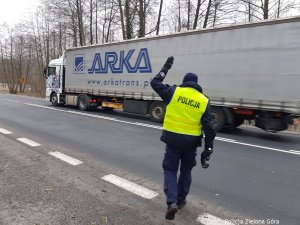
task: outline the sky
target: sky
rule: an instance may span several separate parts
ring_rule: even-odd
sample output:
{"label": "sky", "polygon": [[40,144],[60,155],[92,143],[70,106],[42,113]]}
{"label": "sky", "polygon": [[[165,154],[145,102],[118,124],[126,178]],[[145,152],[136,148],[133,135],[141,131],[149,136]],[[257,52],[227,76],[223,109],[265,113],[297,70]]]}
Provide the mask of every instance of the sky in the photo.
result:
{"label": "sky", "polygon": [[28,16],[28,13],[33,12],[35,11],[36,7],[38,4],[39,0],[0,0],[0,24],[4,22],[6,22],[10,25],[12,25],[16,24],[20,22],[26,17]]}
{"label": "sky", "polygon": [[[36,11],[36,8],[40,0],[0,0],[0,24],[4,23],[2,22],[6,22],[11,26],[20,22],[25,19],[25,16],[27,18],[30,13]],[[298,15],[300,14],[300,10],[298,9],[299,10],[294,10],[293,16],[294,15]]]}

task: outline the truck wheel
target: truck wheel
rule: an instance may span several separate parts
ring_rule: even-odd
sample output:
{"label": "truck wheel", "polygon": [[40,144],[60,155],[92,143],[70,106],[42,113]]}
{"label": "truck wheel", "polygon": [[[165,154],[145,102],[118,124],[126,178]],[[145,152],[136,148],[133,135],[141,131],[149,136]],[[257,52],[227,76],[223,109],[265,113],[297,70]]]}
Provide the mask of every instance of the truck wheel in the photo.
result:
{"label": "truck wheel", "polygon": [[230,123],[229,124],[227,120],[227,124],[226,127],[223,128],[222,131],[229,132],[233,131],[236,128],[244,123],[244,118],[240,116],[234,115],[233,121]]}
{"label": "truck wheel", "polygon": [[87,111],[89,108],[89,97],[86,95],[82,95],[79,97],[78,104],[78,108],[83,111]]}
{"label": "truck wheel", "polygon": [[234,116],[234,127],[237,127],[243,124],[245,119],[243,117],[239,116]]}
{"label": "truck wheel", "polygon": [[58,106],[58,98],[57,93],[52,93],[50,98],[52,105],[57,106]]}
{"label": "truck wheel", "polygon": [[107,107],[103,107],[104,106],[100,107],[104,110],[102,111],[113,111],[114,109],[115,108]]}
{"label": "truck wheel", "polygon": [[211,107],[212,119],[213,126],[216,132],[221,131],[224,127],[226,120],[226,116],[223,109],[220,107]]}
{"label": "truck wheel", "polygon": [[152,121],[162,123],[164,119],[164,117],[166,110],[166,106],[164,102],[163,102],[156,101],[152,103],[149,110],[150,117]]}

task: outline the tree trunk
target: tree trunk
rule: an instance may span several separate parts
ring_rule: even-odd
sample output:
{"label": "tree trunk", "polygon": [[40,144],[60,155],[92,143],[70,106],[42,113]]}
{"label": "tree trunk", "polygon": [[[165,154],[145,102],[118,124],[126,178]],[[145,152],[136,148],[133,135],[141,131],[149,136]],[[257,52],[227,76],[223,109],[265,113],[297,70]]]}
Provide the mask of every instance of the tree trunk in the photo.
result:
{"label": "tree trunk", "polygon": [[145,10],[146,8],[144,0],[139,0],[139,33],[138,37],[145,37],[145,23],[146,17],[145,19],[146,15]]}
{"label": "tree trunk", "polygon": [[92,46],[93,42],[93,0],[90,0],[90,43]]}
{"label": "tree trunk", "polygon": [[1,46],[1,57],[3,72],[5,79],[6,82],[8,86],[9,91],[11,89],[10,85],[11,87],[11,85],[9,81],[9,78],[7,74],[6,68],[6,64],[4,59],[4,55],[2,45]]}
{"label": "tree trunk", "polygon": [[160,34],[159,33],[160,26],[161,14],[163,4],[163,0],[161,0],[160,3],[159,11],[157,23],[156,30],[156,35]]}
{"label": "tree trunk", "polygon": [[78,23],[79,38],[79,42],[80,46],[83,46],[85,44],[84,37],[83,19],[82,3],[81,0],[76,0],[76,11]]}
{"label": "tree trunk", "polygon": [[23,88],[22,92],[24,93],[25,91],[26,85],[28,81],[29,74],[31,65],[32,51],[32,46],[30,43],[28,50],[29,48],[28,57],[26,69],[26,75],[24,81]]}
{"label": "tree trunk", "polygon": [[201,0],[198,0],[197,3],[196,13],[195,16],[193,27],[193,29],[196,29],[198,24],[199,14],[200,8],[202,4]]}
{"label": "tree trunk", "polygon": [[76,23],[75,20],[75,16],[73,12],[72,13],[72,23],[73,39],[73,47],[78,47],[77,31]]}
{"label": "tree trunk", "polygon": [[178,0],[178,27],[177,31],[180,32],[181,30],[181,5],[180,0]]}
{"label": "tree trunk", "polygon": [[269,0],[265,0],[264,3],[263,7],[264,19],[268,19],[269,17]]}
{"label": "tree trunk", "polygon": [[277,18],[281,17],[280,16],[281,2],[281,0],[278,0],[278,4],[277,13]]}
{"label": "tree trunk", "polygon": [[190,21],[191,7],[191,0],[188,0],[188,15],[187,26],[187,30],[190,30]]}
{"label": "tree trunk", "polygon": [[214,7],[214,12],[213,23],[213,27],[215,27],[215,25],[217,18],[217,13],[219,5],[219,2],[216,0],[215,0]]}
{"label": "tree trunk", "polygon": [[204,28],[208,27],[207,26],[208,20],[210,13],[211,6],[212,4],[212,0],[209,0],[206,13],[204,22],[203,27]]}
{"label": "tree trunk", "polygon": [[250,1],[252,0],[248,0],[248,22],[251,22],[252,18],[251,20],[252,17],[251,16],[251,2]]}
{"label": "tree trunk", "polygon": [[11,40],[10,47],[10,59],[11,75],[11,79],[12,77],[11,81],[12,81],[11,85],[11,89],[9,90],[11,94],[15,94],[17,89],[15,81],[15,76],[14,67],[13,63],[14,65],[13,58],[13,38],[11,34],[11,37],[10,42]]}
{"label": "tree trunk", "polygon": [[104,18],[102,26],[102,43],[105,43],[105,35],[106,37],[105,33],[105,29],[107,21],[107,1],[105,0],[104,3]]}
{"label": "tree trunk", "polygon": [[121,22],[122,32],[123,40],[127,39],[126,38],[125,26],[124,19],[124,15],[123,11],[122,4],[121,0],[118,0],[120,15]]}
{"label": "tree trunk", "polygon": [[113,17],[114,2],[111,2],[111,5],[109,17],[107,31],[105,41],[105,42],[109,42],[109,37],[111,33],[111,25],[113,21],[113,19],[114,15]]}
{"label": "tree trunk", "polygon": [[133,37],[133,30],[131,22],[130,11],[130,0],[125,0],[125,12],[126,28],[126,39],[132,39]]}
{"label": "tree trunk", "polygon": [[96,15],[95,22],[95,40],[97,45],[98,43],[98,0],[96,0],[95,7],[96,13],[95,17]]}

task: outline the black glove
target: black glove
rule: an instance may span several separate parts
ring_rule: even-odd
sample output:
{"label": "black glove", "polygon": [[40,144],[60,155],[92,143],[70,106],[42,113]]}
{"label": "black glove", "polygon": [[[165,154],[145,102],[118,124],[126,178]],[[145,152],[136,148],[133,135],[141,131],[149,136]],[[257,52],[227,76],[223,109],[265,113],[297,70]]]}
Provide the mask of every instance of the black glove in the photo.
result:
{"label": "black glove", "polygon": [[201,154],[201,160],[202,168],[206,169],[207,168],[209,167],[209,164],[206,162],[210,160],[210,156],[213,152],[213,149],[211,148],[207,148],[209,149],[204,149],[204,150]]}
{"label": "black glove", "polygon": [[174,59],[174,58],[172,55],[170,58],[169,56],[166,62],[165,61],[164,67],[168,69],[171,69]]}

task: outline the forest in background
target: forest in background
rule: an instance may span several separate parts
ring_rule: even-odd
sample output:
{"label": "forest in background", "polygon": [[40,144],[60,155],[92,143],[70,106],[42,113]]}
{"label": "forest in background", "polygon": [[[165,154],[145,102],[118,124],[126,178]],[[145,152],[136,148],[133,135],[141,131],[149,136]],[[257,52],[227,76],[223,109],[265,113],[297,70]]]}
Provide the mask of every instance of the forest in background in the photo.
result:
{"label": "forest in background", "polygon": [[28,93],[43,97],[45,93],[45,79],[42,74],[44,69],[51,59],[60,57],[67,48],[111,42],[149,36],[153,36],[198,29],[270,19],[281,18],[300,14],[300,0],[40,0],[40,4],[34,14],[24,15],[26,19],[18,24],[11,26],[7,24],[0,24],[0,83],[6,84],[10,93]]}

